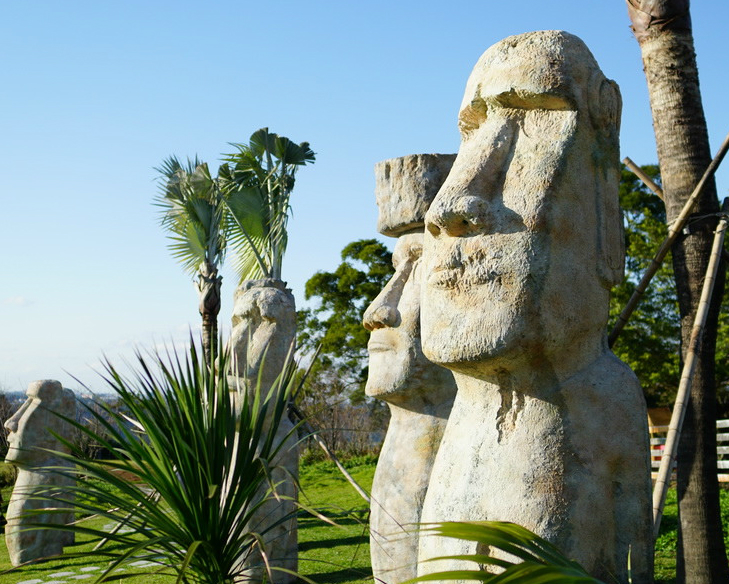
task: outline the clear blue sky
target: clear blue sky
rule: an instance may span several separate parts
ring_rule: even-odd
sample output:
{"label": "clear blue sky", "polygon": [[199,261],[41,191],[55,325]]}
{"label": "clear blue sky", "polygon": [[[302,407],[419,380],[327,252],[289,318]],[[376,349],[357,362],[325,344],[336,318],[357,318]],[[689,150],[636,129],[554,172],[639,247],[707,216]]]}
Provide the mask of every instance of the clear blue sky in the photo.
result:
{"label": "clear blue sky", "polygon": [[[190,328],[198,330],[197,295],[191,281],[171,257],[152,202],[156,189],[154,168],[168,155],[199,156],[215,168],[228,143],[244,141],[262,125],[298,141],[309,141],[317,156],[316,165],[300,170],[292,201],[294,210],[283,274],[302,306],[304,282],[316,271],[334,269],[343,246],[354,239],[376,237],[373,164],[382,159],[423,152],[454,152],[458,149],[457,114],[468,73],[483,51],[504,36],[539,29],[564,29],[581,37],[592,50],[606,75],[619,83],[623,96],[622,152],[641,164],[657,161],[640,55],[622,0],[420,1],[222,1],[206,3],[188,1],[6,0],[0,20],[3,89],[0,95],[2,276],[0,280],[0,385],[7,390],[24,389],[33,379],[54,378],[77,390],[71,373],[98,390],[103,388],[93,370],[104,353],[115,362],[131,358],[132,348],[184,340]],[[702,92],[714,153],[729,129],[726,65],[729,2],[694,0],[692,13]],[[224,269],[222,323],[229,327],[235,277]],[[717,177],[720,196],[727,196],[729,170],[723,168]]]}

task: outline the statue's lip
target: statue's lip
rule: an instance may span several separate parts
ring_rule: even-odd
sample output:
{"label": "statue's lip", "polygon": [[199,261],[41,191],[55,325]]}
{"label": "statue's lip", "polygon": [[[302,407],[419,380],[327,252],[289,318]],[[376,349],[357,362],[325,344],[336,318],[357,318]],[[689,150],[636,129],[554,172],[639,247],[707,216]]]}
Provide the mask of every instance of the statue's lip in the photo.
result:
{"label": "statue's lip", "polygon": [[378,352],[382,352],[395,350],[394,349],[393,345],[376,340],[374,341],[371,339],[368,343],[367,348],[369,353]]}

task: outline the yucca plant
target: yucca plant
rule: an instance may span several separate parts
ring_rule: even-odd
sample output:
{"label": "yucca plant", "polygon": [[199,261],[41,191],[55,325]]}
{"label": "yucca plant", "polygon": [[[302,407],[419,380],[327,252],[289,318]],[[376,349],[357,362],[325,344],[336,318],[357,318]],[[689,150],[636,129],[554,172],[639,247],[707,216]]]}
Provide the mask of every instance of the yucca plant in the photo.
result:
{"label": "yucca plant", "polygon": [[231,217],[229,236],[231,246],[235,251],[234,268],[241,281],[262,278],[281,278],[282,261],[287,245],[287,224],[290,212],[290,196],[293,189],[298,168],[315,161],[315,155],[307,142],[297,144],[287,138],[268,131],[267,127],[252,133],[248,144],[231,144],[238,151],[224,156],[224,162],[219,171],[221,185],[225,193],[225,201]]}
{"label": "yucca plant", "polygon": [[[431,561],[448,559],[453,560],[472,561],[476,565],[474,570],[443,571],[420,576],[407,582],[442,580],[475,580],[492,584],[604,584],[599,580],[591,577],[577,562],[570,560],[554,546],[525,528],[513,523],[493,521],[482,522],[449,522],[423,527],[420,532],[422,537],[433,535],[477,542],[479,547],[490,551],[497,550],[502,552],[498,557],[485,553],[480,553],[433,558]],[[503,554],[509,554],[515,560],[505,559]],[[487,571],[489,566],[497,569],[493,572]]]}
{"label": "yucca plant", "polygon": [[170,249],[174,258],[180,261],[184,270],[194,277],[199,295],[199,311],[202,318],[203,346],[208,362],[213,361],[217,334],[217,319],[221,305],[221,278],[218,273],[226,253],[226,208],[217,178],[212,177],[207,164],[195,158],[184,166],[175,156],[165,159],[160,167],[155,169],[159,173],[160,191],[154,202],[161,208],[161,225],[169,231]]}
{"label": "yucca plant", "polygon": [[107,362],[105,380],[117,395],[125,413],[104,404],[102,414],[89,407],[86,413],[105,430],[97,434],[90,427],[66,420],[110,450],[113,460],[99,461],[91,459],[67,440],[71,455],[58,455],[75,463],[77,469],[70,474],[78,481],[69,493],[47,490],[39,494],[46,499],[71,502],[79,511],[97,515],[126,527],[110,533],[81,521],[65,528],[107,542],[95,552],[109,559],[108,567],[99,579],[112,575],[116,569],[141,560],[153,562],[159,569],[176,574],[179,581],[206,584],[232,583],[251,567],[251,558],[261,558],[264,565],[256,567],[270,579],[276,569],[268,565],[264,542],[266,531],[279,524],[268,525],[261,532],[252,532],[251,519],[263,502],[262,492],[277,490],[271,478],[275,461],[285,441],[274,439],[292,389],[282,380],[293,377],[285,371],[266,395],[258,387],[245,391],[229,386],[227,374],[229,367],[228,354],[221,346],[218,367],[211,368],[192,343],[184,359],[173,353],[154,355],[152,362],[138,355],[138,371],[129,377],[123,376]]}

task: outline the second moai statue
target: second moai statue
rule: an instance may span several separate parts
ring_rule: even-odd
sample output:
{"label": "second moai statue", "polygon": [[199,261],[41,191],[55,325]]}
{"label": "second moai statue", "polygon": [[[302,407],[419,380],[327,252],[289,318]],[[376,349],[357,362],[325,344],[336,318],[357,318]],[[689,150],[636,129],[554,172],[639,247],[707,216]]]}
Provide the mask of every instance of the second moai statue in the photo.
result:
{"label": "second moai statue", "polygon": [[422,353],[420,333],[420,282],[422,274],[421,258],[425,213],[451,168],[455,155],[422,154],[382,161],[375,166],[377,204],[379,211],[378,229],[382,234],[398,238],[392,255],[395,273],[364,314],[364,325],[371,333],[368,346],[369,364],[366,394],[388,403],[391,415],[388,429],[380,454],[371,490],[370,545],[373,575],[376,581],[391,584],[402,582],[417,575],[418,533],[421,510],[436,453],[449,415],[456,389],[451,371],[429,362]]}

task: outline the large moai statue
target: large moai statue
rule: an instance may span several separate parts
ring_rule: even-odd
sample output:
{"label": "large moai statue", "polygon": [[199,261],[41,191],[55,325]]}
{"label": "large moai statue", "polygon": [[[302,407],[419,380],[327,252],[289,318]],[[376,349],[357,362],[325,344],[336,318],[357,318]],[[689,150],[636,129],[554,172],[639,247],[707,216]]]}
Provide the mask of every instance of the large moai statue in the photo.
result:
{"label": "large moai statue", "polygon": [[428,361],[422,353],[420,335],[420,268],[425,213],[451,168],[455,155],[421,154],[384,161],[375,165],[376,197],[379,210],[378,229],[382,234],[398,238],[393,255],[394,274],[382,291],[365,312],[363,325],[371,332],[369,343],[369,372],[365,391],[368,395],[387,402],[391,413],[389,427],[382,447],[371,490],[370,545],[373,575],[377,582],[395,584],[417,576],[418,535],[417,527],[434,460],[455,395],[456,387],[451,372]]}
{"label": "large moai statue", "polygon": [[[235,291],[231,338],[232,372],[231,387],[239,387],[249,392],[259,383],[264,395],[273,387],[287,362],[291,358],[296,329],[296,314],[294,296],[284,283],[273,278],[246,282]],[[279,568],[296,572],[298,564],[298,545],[296,515],[296,481],[298,477],[298,452],[296,436],[292,434],[293,423],[284,415],[276,431],[277,443],[286,442],[273,462],[272,480],[278,497],[262,492],[268,499],[257,511],[248,528],[262,535],[269,564],[273,569],[272,575],[274,584],[287,584],[296,580],[293,575],[274,569]],[[259,553],[254,553],[245,560],[245,570],[241,581],[256,582],[269,581],[263,559]]]}
{"label": "large moai statue", "polygon": [[[461,144],[454,166],[427,213],[423,257],[424,277],[421,316],[424,355],[453,371],[459,389],[434,466],[421,521],[496,520],[516,522],[549,540],[599,579],[626,583],[629,560],[634,583],[652,582],[652,555],[649,452],[645,402],[636,375],[608,349],[606,337],[609,289],[622,280],[624,259],[622,223],[618,201],[620,93],[615,83],[605,78],[587,47],[579,38],[561,31],[541,31],[510,37],[490,47],[478,61],[468,81],[459,116]],[[436,537],[420,537],[420,559],[476,552],[476,544]],[[466,567],[466,562],[446,561],[421,564],[421,573]]]}
{"label": "large moai statue", "polygon": [[76,400],[72,391],[63,388],[58,381],[44,380],[31,383],[26,392],[27,400],[21,407],[4,425],[8,432],[8,451],[5,461],[18,467],[18,474],[8,507],[5,539],[12,565],[17,566],[26,562],[62,554],[64,546],[74,544],[73,533],[51,529],[27,529],[30,524],[62,525],[72,522],[75,515],[69,506],[69,513],[41,512],[45,509],[63,507],[59,502],[34,498],[34,492],[40,487],[61,489],[72,484],[74,480],[49,470],[49,467],[71,468],[70,464],[47,450],[65,452],[69,451],[53,434],[67,438],[71,436],[72,426],[55,414],[74,419],[76,412]]}

